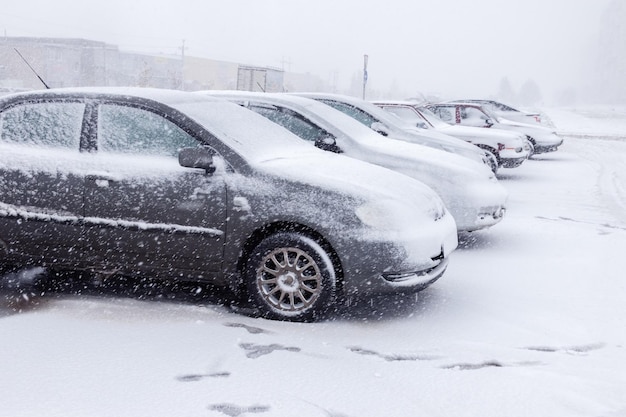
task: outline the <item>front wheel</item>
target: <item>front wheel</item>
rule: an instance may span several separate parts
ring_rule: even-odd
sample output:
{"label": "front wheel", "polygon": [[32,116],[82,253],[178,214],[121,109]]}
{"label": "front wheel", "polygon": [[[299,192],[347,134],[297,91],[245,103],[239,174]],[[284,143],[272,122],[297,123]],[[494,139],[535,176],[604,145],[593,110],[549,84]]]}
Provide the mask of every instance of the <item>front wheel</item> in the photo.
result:
{"label": "front wheel", "polygon": [[526,144],[527,144],[529,148],[529,152],[528,159],[530,159],[535,153],[535,146],[536,142],[535,141],[532,137],[528,136],[527,135]]}
{"label": "front wheel", "polygon": [[476,146],[482,149],[488,161],[488,164],[493,173],[496,174],[498,169],[501,164],[498,153],[493,149],[485,145],[479,144]]}
{"label": "front wheel", "polygon": [[325,310],[335,294],[335,269],[328,253],[318,242],[302,234],[290,232],[282,232],[270,236],[261,241],[251,253],[246,265],[245,276],[249,298],[260,311],[262,316],[275,319],[305,321],[317,318]]}

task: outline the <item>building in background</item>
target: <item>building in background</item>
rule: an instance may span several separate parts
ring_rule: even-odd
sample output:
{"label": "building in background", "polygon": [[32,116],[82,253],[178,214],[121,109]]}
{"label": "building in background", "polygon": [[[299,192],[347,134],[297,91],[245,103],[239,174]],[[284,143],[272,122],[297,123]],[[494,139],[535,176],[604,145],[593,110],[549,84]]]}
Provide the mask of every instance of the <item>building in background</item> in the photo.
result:
{"label": "building in background", "polygon": [[18,91],[44,88],[41,82],[16,51],[24,57],[42,79],[51,87],[114,86],[132,86],[176,89],[190,91],[209,89],[233,89],[274,92],[291,91],[320,91],[327,87],[319,78],[310,74],[287,73],[275,68],[249,66],[235,63],[181,55],[157,55],[120,51],[118,46],[96,41],[81,39],[59,38],[3,37],[0,41],[0,91]]}

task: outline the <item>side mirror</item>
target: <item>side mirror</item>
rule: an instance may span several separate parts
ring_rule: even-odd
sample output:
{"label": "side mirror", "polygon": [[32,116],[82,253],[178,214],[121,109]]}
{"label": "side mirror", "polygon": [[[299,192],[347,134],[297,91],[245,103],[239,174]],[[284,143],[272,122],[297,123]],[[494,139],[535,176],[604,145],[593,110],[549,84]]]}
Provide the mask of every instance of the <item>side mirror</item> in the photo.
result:
{"label": "side mirror", "polygon": [[204,169],[207,173],[211,173],[215,171],[215,167],[213,163],[213,157],[209,149],[205,148],[181,148],[178,155],[179,163],[182,167]]}
{"label": "side mirror", "polygon": [[323,137],[325,138],[317,139],[315,142],[315,146],[323,150],[332,152],[337,153],[341,153],[343,152],[338,146],[336,143],[336,139],[333,137]]}
{"label": "side mirror", "polygon": [[494,125],[494,124],[493,120],[489,118],[490,119],[486,119],[485,122],[486,127],[490,127]]}
{"label": "side mirror", "polygon": [[416,127],[420,128],[421,129],[428,129],[428,127],[426,123],[421,121],[416,123]]}
{"label": "side mirror", "polygon": [[377,132],[378,133],[384,136],[388,136],[389,132],[387,128],[383,123],[379,122],[375,122],[371,124],[370,128]]}

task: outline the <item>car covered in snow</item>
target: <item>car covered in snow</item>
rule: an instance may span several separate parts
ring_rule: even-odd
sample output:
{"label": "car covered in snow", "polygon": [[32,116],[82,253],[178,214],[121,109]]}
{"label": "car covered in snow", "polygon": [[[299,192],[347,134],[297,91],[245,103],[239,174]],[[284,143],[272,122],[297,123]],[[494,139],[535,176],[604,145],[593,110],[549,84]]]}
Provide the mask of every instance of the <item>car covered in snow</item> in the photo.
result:
{"label": "car covered in snow", "polygon": [[394,114],[409,123],[426,127],[466,141],[493,154],[497,161],[499,167],[513,168],[522,164],[530,156],[530,147],[524,135],[519,133],[494,129],[487,130],[475,127],[455,125],[444,122],[427,108],[410,101],[386,101],[375,101],[374,104],[381,108]]}
{"label": "car covered in snow", "polygon": [[485,108],[503,118],[517,122],[542,125],[544,120],[544,119],[541,113],[537,111],[520,110],[509,105],[495,100],[479,99],[464,99],[462,100],[455,100],[451,102],[473,103],[482,105]]}
{"label": "car covered in snow", "polygon": [[303,97],[286,94],[257,93],[237,91],[209,91],[200,93],[228,99],[256,112],[281,125],[311,144],[320,148],[391,169],[419,180],[429,186],[439,194],[455,220],[459,231],[464,232],[479,230],[495,225],[501,221],[506,209],[507,192],[489,169],[481,163],[473,161],[455,154],[425,146],[392,139],[380,140],[380,135],[348,116],[322,103]]}
{"label": "car covered in snow", "polygon": [[[278,125],[235,104],[190,93],[151,89],[113,88],[75,88],[8,95],[0,99],[0,265],[7,275],[40,283],[46,280],[32,277],[63,270],[82,271],[90,276],[152,278],[185,282],[208,282],[229,288],[251,302],[260,315],[276,319],[313,320],[339,300],[421,290],[442,276],[458,240],[455,222],[436,193],[423,183],[386,169],[312,147]],[[29,282],[18,282],[13,288],[27,288]]]}
{"label": "car covered in snow", "polygon": [[440,118],[446,122],[453,124],[485,128],[491,128],[514,131],[524,134],[532,145],[531,154],[536,154],[556,151],[563,144],[563,139],[553,130],[546,127],[524,123],[516,122],[500,117],[479,104],[471,103],[463,103],[445,102],[447,103],[428,104],[426,107],[431,110]]}
{"label": "car covered in snow", "polygon": [[395,139],[427,146],[453,153],[481,162],[492,169],[497,168],[496,162],[491,155],[479,148],[462,140],[436,131],[418,127],[405,122],[401,119],[379,108],[370,102],[346,95],[323,93],[293,93],[322,102],[342,112],[383,136]]}

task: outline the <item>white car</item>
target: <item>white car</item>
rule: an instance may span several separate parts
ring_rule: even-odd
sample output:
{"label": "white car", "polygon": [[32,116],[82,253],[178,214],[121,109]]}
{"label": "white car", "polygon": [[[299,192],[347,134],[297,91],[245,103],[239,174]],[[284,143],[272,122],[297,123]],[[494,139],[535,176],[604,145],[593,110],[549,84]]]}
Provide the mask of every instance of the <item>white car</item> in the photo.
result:
{"label": "white car", "polygon": [[494,129],[487,130],[468,126],[453,125],[443,121],[428,109],[410,101],[375,101],[374,104],[381,108],[394,114],[407,122],[417,126],[423,126],[466,141],[493,154],[497,161],[499,167],[512,168],[519,166],[530,156],[530,147],[524,135],[513,132]]}
{"label": "white car", "polygon": [[536,154],[556,151],[563,144],[563,139],[557,135],[555,131],[545,127],[516,122],[497,116],[479,104],[465,103],[438,103],[425,106],[433,111],[436,115],[448,123],[485,128],[492,128],[515,131],[525,134],[527,138],[533,146],[532,153]]}
{"label": "white car", "polygon": [[493,170],[497,169],[497,162],[492,158],[492,154],[487,154],[484,150],[457,138],[434,131],[414,126],[364,100],[344,95],[320,93],[294,93],[298,95],[320,101],[342,112],[375,131],[381,135],[408,142],[415,143],[458,154],[482,163],[486,165]]}
{"label": "white car", "polygon": [[459,231],[474,231],[492,226],[501,221],[505,212],[507,192],[486,166],[451,153],[424,146],[391,139],[381,140],[378,134],[337,110],[314,100],[287,94],[254,93],[237,91],[207,91],[202,93],[228,99],[252,110],[283,126],[301,138],[320,148],[386,167],[419,180],[434,189],[440,196],[455,220]]}
{"label": "white car", "polygon": [[506,119],[518,122],[532,124],[537,124],[542,125],[544,121],[541,112],[533,111],[520,110],[506,104],[494,100],[478,99],[465,99],[463,100],[455,100],[451,102],[473,103],[482,105],[483,107],[500,116]]}

